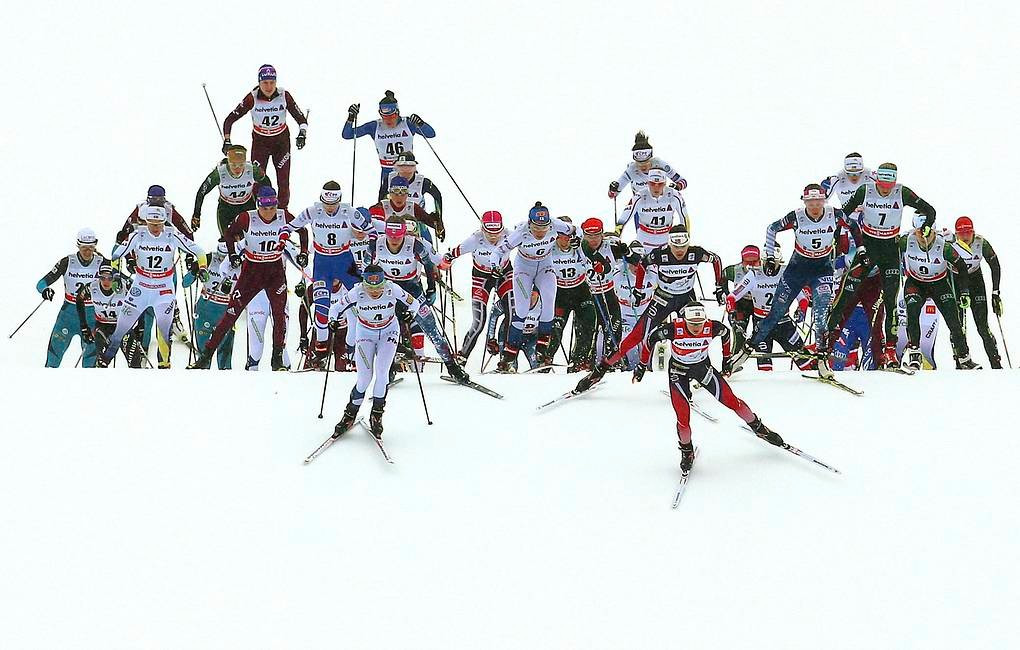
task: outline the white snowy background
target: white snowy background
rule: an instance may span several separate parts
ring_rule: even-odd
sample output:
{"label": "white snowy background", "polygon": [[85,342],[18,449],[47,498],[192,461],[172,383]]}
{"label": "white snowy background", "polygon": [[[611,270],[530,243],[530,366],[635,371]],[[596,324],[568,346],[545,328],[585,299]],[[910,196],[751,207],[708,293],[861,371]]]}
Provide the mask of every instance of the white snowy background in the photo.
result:
{"label": "white snowy background", "polygon": [[[72,371],[74,346],[60,372],[40,369],[57,305],[46,305],[14,339],[0,342],[4,423],[0,432],[0,648],[662,648],[1008,647],[1017,605],[1017,374],[1008,372],[847,375],[866,395],[858,399],[785,373],[742,372],[734,389],[790,441],[844,469],[835,478],[757,442],[723,408],[698,396],[721,422],[692,421],[702,454],[681,509],[668,508],[677,473],[674,421],[660,372],[636,386],[615,375],[607,389],[538,417],[532,407],[572,386],[575,376],[484,377],[507,397],[500,402],[425,376],[434,425],[426,428],[413,379],[390,391],[385,438],[397,464],[387,467],[363,432],[355,432],[307,468],[300,460],[330,432],[354,377],[332,375],[325,420],[316,420],[321,374],[184,373],[180,346],[170,373]],[[626,165],[635,130],[646,129],[658,154],[684,173],[695,241],[735,262],[741,245],[762,240],[766,224],[796,206],[802,186],[839,170],[844,154],[857,149],[870,167],[894,160],[904,182],[937,207],[940,227],[969,214],[1003,259],[1006,333],[1019,349],[1014,286],[1017,240],[1012,197],[1017,165],[1017,8],[1014,3],[649,3],[292,3],[263,5],[35,2],[4,6],[7,116],[0,131],[1,226],[12,236],[3,272],[5,335],[39,302],[33,285],[58,257],[72,251],[76,229],[91,225],[107,251],[124,218],[152,182],[162,184],[187,217],[198,185],[221,155],[201,86],[206,81],[220,120],[253,85],[258,65],[271,62],[310,118],[307,148],[293,153],[292,210],[311,203],[325,179],[336,178],[350,195],[352,144],[338,139],[348,104],[358,100],[367,119],[385,89],[395,90],[404,114],[419,113],[438,130],[434,145],[478,210],[498,209],[513,223],[538,199],[558,215],[613,217],[605,187]],[[418,142],[419,170],[441,185],[451,246],[474,227],[474,218],[426,146]],[[370,204],[379,177],[371,146],[360,140],[355,202]],[[213,246],[215,197],[208,197],[199,243]],[[248,143],[246,117],[234,127],[235,141]],[[469,262],[456,271],[463,294]],[[971,325],[973,356],[985,361]],[[944,334],[939,361],[951,364]]]}

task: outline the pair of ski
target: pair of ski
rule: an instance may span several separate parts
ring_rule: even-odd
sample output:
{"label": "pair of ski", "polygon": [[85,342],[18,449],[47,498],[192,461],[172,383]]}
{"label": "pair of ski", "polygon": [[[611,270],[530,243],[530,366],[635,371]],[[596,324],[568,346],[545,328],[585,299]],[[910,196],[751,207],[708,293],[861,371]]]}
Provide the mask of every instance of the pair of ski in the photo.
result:
{"label": "pair of ski", "polygon": [[503,399],[503,395],[488,388],[478,383],[471,380],[463,381],[459,381],[452,376],[444,375],[440,375],[441,379],[448,382],[464,386],[475,390],[496,399]]}
{"label": "pair of ski", "polygon": [[[335,443],[343,434],[347,433],[350,429],[338,433],[336,431],[308,456],[304,459],[304,464],[309,464]],[[386,450],[381,440],[372,434],[367,424],[365,423],[363,418],[358,418],[351,427],[351,429],[360,425],[369,435],[376,444],[387,463],[392,464],[394,462]]]}

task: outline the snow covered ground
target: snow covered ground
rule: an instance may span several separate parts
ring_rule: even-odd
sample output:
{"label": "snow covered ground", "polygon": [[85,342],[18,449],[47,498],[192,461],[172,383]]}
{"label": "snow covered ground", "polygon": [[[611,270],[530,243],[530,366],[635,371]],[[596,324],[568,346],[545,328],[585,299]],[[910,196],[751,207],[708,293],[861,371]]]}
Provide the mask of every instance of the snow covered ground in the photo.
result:
{"label": "snow covered ground", "polygon": [[[101,382],[84,370],[55,373],[32,369],[20,373],[16,410],[7,409],[0,473],[3,518],[0,646],[9,647],[363,647],[610,648],[637,647],[1008,647],[1017,599],[1017,440],[1017,374],[937,373],[852,376],[868,393],[859,399],[787,374],[738,376],[734,389],[794,444],[840,467],[844,475],[833,476],[751,437],[725,409],[702,394],[697,401],[720,417],[719,424],[693,421],[701,453],[681,508],[669,508],[678,471],[675,434],[660,372],[635,386],[619,375],[604,389],[538,416],[532,408],[571,385],[566,376],[485,377],[506,399],[499,402],[427,376],[425,386],[435,425],[426,427],[414,378],[391,390],[385,440],[396,464],[387,466],[366,433],[353,431],[308,467],[301,461],[331,431],[351,378],[332,374],[326,420],[316,420],[322,376],[230,373],[105,373]],[[251,400],[249,409],[230,406],[237,396]]]}
{"label": "snow covered ground", "polygon": [[[680,509],[669,508],[677,473],[676,434],[661,372],[636,385],[611,375],[608,388],[538,416],[533,407],[572,386],[575,376],[481,377],[507,398],[499,402],[425,374],[434,427],[426,427],[413,376],[390,392],[385,438],[396,464],[386,466],[365,432],[355,431],[307,468],[301,461],[331,431],[353,376],[331,375],[325,420],[317,420],[321,374],[184,373],[180,347],[171,372],[74,371],[74,347],[59,372],[39,369],[57,306],[47,304],[13,340],[0,339],[0,648],[904,648],[1011,647],[1018,585],[1017,373],[847,374],[866,394],[858,399],[783,371],[765,376],[750,368],[733,379],[734,390],[792,443],[844,470],[835,477],[753,439],[722,406],[697,397],[721,422],[693,421],[701,456]],[[404,113],[418,112],[438,129],[434,145],[478,209],[499,209],[512,224],[539,198],[557,215],[613,217],[605,188],[625,166],[635,130],[647,129],[658,153],[686,175],[694,240],[733,262],[744,243],[761,243],[767,223],[795,207],[802,185],[837,171],[846,152],[859,150],[871,168],[888,159],[900,165],[901,180],[937,207],[940,228],[967,213],[1003,258],[1006,336],[1020,342],[1014,267],[1020,240],[1009,202],[1019,164],[1015,40],[1020,9],[1014,2],[950,5],[890,0],[877,7],[808,3],[517,3],[497,8],[478,3],[287,3],[270,21],[261,10],[186,0],[160,10],[135,3],[23,3],[3,10],[10,33],[0,45],[13,108],[0,130],[1,228],[18,236],[4,252],[2,330],[8,334],[39,300],[33,286],[86,225],[98,231],[102,251],[150,183],[161,183],[187,217],[198,185],[220,155],[200,83],[207,82],[220,118],[253,86],[258,65],[270,62],[310,117],[307,148],[294,152],[293,208],[313,202],[323,181],[335,176],[350,194],[351,143],[338,140],[348,103],[360,101],[367,117],[386,88],[395,89]],[[450,246],[472,229],[474,218],[426,146],[417,145],[420,170],[443,188]],[[369,143],[360,142],[355,202],[369,203],[379,176]],[[209,249],[216,238],[207,224],[197,240]],[[468,261],[457,264],[458,288],[465,289]],[[969,338],[980,363],[985,359],[972,325]],[[942,335],[938,359],[948,364],[948,336]],[[243,120],[233,140],[248,142]]]}

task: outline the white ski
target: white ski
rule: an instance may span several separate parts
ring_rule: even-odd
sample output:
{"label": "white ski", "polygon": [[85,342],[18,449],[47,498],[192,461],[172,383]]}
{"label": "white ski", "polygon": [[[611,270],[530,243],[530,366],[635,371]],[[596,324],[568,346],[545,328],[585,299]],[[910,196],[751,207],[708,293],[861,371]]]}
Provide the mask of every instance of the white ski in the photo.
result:
{"label": "white ski", "polygon": [[[673,509],[677,508],[685,492],[690,475],[690,471],[693,470],[693,463],[692,468],[686,472],[682,472],[681,477],[677,485],[672,505]],[[694,446],[694,459],[696,463],[699,452],[699,446]]]}

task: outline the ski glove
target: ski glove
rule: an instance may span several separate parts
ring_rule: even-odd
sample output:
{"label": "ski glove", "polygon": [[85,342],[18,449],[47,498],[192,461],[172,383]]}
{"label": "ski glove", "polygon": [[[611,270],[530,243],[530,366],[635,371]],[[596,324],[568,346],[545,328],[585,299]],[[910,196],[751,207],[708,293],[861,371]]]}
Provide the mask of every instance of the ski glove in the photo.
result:
{"label": "ski glove", "polygon": [[193,231],[197,231],[199,229],[201,221],[201,217],[200,213],[195,213],[191,218],[190,226]]}
{"label": "ski glove", "polygon": [[436,289],[432,286],[425,294],[425,300],[428,305],[434,305],[436,301],[437,295]]}
{"label": "ski glove", "polygon": [[304,131],[300,131],[296,139],[296,146],[298,150],[303,149],[306,143],[306,135]]}
{"label": "ski glove", "polygon": [[425,122],[418,114],[413,114],[408,117],[407,121],[410,125],[416,127],[421,127]]}
{"label": "ski glove", "polygon": [[334,332],[346,327],[346,322],[339,319],[329,320],[329,329]]}
{"label": "ski glove", "polygon": [[869,267],[871,264],[871,260],[868,254],[866,247],[862,246],[858,248],[857,259],[860,265],[864,267]]}
{"label": "ski glove", "polygon": [[294,292],[295,296],[299,298],[303,298],[305,294],[306,290],[306,284],[304,280],[300,281],[294,288]]}
{"label": "ski glove", "polygon": [[762,267],[765,274],[771,276],[775,275],[778,271],[778,264],[776,259],[772,256],[768,256],[765,260]]}
{"label": "ski glove", "polygon": [[635,367],[633,374],[632,382],[637,383],[642,380],[644,375],[647,370],[646,364],[640,361]]}
{"label": "ski glove", "polygon": [[308,254],[305,252],[299,252],[296,257],[296,261],[299,266],[303,268],[307,267],[308,263]]}
{"label": "ski glove", "polygon": [[356,121],[360,110],[360,104],[355,103],[350,105],[348,109],[348,121],[352,123]]}
{"label": "ski glove", "polygon": [[197,277],[203,284],[209,281],[210,277],[210,274],[207,268],[199,268],[196,275]]}
{"label": "ski glove", "polygon": [[236,268],[240,267],[241,263],[241,256],[235,253],[229,255],[228,258],[231,267]]}
{"label": "ski glove", "polygon": [[992,308],[993,312],[996,316],[1001,317],[1003,313],[1003,304],[998,290],[994,290],[991,295],[991,300]]}
{"label": "ski glove", "polygon": [[225,278],[221,283],[219,287],[220,291],[224,294],[228,294],[232,291],[233,283],[231,279]]}
{"label": "ski glove", "polygon": [[732,374],[733,370],[733,363],[731,357],[728,356],[723,358],[722,367],[722,372],[723,376],[728,376]]}
{"label": "ski glove", "polygon": [[619,182],[613,180],[609,185],[608,195],[610,199],[615,199],[618,194],[620,190]]}
{"label": "ski glove", "polygon": [[92,329],[87,326],[82,328],[80,333],[82,341],[87,344],[94,344],[95,340]]}
{"label": "ski glove", "polygon": [[736,298],[732,295],[727,295],[725,298],[725,309],[727,313],[732,313],[736,311],[737,302]]}
{"label": "ski glove", "polygon": [[965,310],[969,309],[971,302],[970,297],[968,292],[964,292],[959,295],[958,300],[958,305],[961,310]]}
{"label": "ski glove", "polygon": [[726,293],[722,286],[717,286],[715,290],[715,297],[717,302],[720,306],[726,304]]}
{"label": "ski glove", "polygon": [[46,287],[40,292],[43,299],[50,301],[52,301],[55,295],[55,291],[50,287]]}
{"label": "ski glove", "polygon": [[231,145],[231,141],[229,135],[224,138],[223,144],[221,150],[224,155],[226,155],[227,151],[227,150]]}

